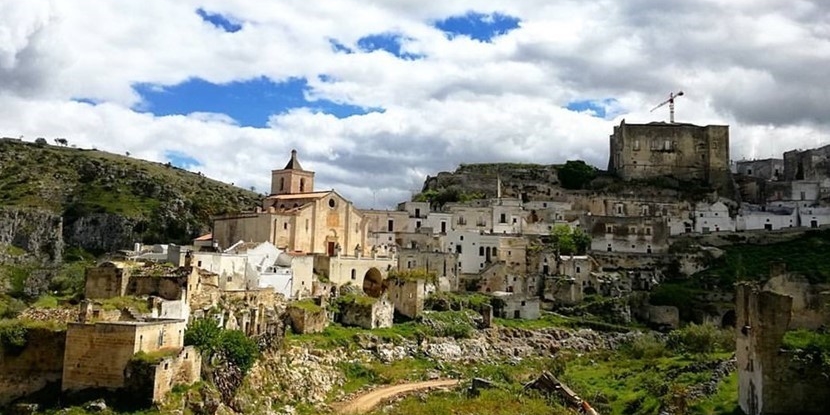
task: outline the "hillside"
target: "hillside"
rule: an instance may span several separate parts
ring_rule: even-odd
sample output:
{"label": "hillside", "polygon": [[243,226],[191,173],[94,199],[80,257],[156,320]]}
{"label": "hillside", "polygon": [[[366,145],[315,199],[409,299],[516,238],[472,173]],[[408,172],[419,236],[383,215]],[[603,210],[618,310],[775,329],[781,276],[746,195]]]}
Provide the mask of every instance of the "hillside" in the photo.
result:
{"label": "hillside", "polygon": [[[0,216],[19,218],[22,212],[34,218],[63,216],[63,242],[70,247],[78,247],[93,252],[103,252],[126,248],[139,241],[147,243],[168,242],[184,243],[208,229],[210,215],[250,209],[258,204],[260,196],[252,192],[165,164],[146,161],[100,151],[37,144],[6,138],[0,140]],[[24,220],[14,226],[6,226],[0,230],[0,243],[9,243],[31,251],[28,234],[38,233],[37,227],[54,226],[54,221]]]}

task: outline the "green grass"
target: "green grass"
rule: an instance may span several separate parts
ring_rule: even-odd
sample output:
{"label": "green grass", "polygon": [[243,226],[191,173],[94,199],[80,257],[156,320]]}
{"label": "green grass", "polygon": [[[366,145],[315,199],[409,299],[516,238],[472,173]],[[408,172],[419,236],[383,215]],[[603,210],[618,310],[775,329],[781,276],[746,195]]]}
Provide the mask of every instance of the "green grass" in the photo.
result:
{"label": "green grass", "polygon": [[303,310],[307,312],[315,313],[323,311],[323,308],[316,304],[315,304],[313,300],[301,300],[303,301],[298,301],[290,303],[290,307],[295,307]]}
{"label": "green grass", "polygon": [[140,351],[133,356],[131,360],[148,364],[153,365],[157,364],[165,358],[169,357],[173,357],[177,355],[181,350],[177,348],[168,348],[166,349],[162,349],[150,352]]}
{"label": "green grass", "polygon": [[719,383],[717,392],[713,395],[691,405],[691,413],[703,415],[745,415],[740,409],[738,403],[738,377],[737,372],[734,372]]}
{"label": "green grass", "polygon": [[47,294],[40,297],[33,303],[32,302],[32,307],[43,309],[53,309],[58,308],[58,298]]}
{"label": "green grass", "polygon": [[464,391],[433,392],[424,398],[417,396],[409,396],[390,408],[378,409],[370,413],[377,415],[445,415],[466,414],[489,415],[565,415],[570,413],[560,406],[551,404],[544,398],[534,393],[526,394],[518,394],[512,391],[497,389],[485,389],[476,397],[468,397]]}
{"label": "green grass", "polygon": [[[716,359],[724,359],[730,357],[731,353],[719,353],[710,357],[678,355],[659,357],[648,359],[630,359],[607,351],[603,351],[580,356],[568,361],[565,373],[560,379],[593,405],[600,413],[642,415],[656,415],[664,402],[681,402],[686,406],[695,403],[683,397],[689,387],[710,378],[708,373],[682,372],[682,368],[693,363]],[[719,405],[727,405],[725,396],[721,396]],[[674,372],[677,376],[669,376]]]}
{"label": "green grass", "polygon": [[109,311],[116,310],[121,310],[125,308],[132,308],[142,313],[148,313],[150,310],[147,300],[139,297],[125,296],[120,297],[114,297],[106,299],[95,300],[96,303],[100,303],[102,308]]}
{"label": "green grass", "polygon": [[825,254],[830,248],[830,230],[812,230],[807,232],[802,236],[791,241],[762,245],[741,244],[724,247],[725,255],[719,259],[707,270],[697,274],[695,278],[717,283],[722,287],[731,287],[732,283],[739,280],[765,280],[769,274],[769,266],[772,261],[783,261],[787,266],[788,271],[806,276],[812,283],[825,282],[830,282],[830,256]]}

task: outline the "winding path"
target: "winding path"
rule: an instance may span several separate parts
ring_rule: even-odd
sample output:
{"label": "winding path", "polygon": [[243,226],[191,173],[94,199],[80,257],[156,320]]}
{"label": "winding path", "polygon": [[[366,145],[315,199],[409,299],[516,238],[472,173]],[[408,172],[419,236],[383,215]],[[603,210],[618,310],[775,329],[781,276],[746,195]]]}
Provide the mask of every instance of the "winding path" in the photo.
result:
{"label": "winding path", "polygon": [[432,388],[454,386],[458,384],[460,380],[454,379],[445,379],[402,384],[390,386],[373,390],[357,397],[350,401],[336,406],[338,413],[347,414],[358,414],[368,412],[384,400],[391,398],[400,394],[419,390]]}

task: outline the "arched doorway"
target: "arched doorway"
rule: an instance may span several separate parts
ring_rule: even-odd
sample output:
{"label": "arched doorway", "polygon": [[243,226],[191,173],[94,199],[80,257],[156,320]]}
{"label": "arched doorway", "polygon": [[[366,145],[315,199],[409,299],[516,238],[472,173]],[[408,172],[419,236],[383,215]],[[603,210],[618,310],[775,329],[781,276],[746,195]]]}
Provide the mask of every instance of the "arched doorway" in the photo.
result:
{"label": "arched doorway", "polygon": [[736,325],[736,315],[734,310],[730,310],[725,313],[721,319],[721,326],[722,328],[726,328],[735,327]]}
{"label": "arched doorway", "polygon": [[368,296],[376,298],[380,297],[384,293],[386,289],[381,272],[376,268],[373,267],[368,270],[364,276],[363,283],[363,290]]}

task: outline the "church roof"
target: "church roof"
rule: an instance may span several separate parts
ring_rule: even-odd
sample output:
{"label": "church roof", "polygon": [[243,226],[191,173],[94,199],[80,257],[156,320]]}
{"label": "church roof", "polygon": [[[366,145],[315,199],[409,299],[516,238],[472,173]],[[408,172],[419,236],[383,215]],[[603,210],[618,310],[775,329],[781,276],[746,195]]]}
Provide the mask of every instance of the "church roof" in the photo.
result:
{"label": "church roof", "polygon": [[289,161],[285,167],[284,170],[294,170],[303,171],[303,170],[297,159],[297,151],[292,149],[291,153],[291,157]]}

